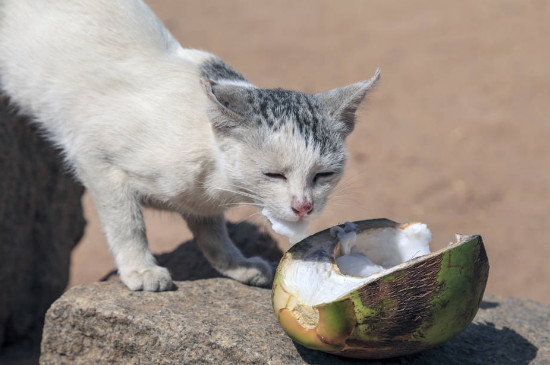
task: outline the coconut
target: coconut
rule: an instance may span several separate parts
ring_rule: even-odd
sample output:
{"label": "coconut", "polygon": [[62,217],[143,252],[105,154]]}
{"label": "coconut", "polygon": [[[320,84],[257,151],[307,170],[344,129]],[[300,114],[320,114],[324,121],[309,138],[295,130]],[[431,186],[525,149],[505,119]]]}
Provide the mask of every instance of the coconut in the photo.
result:
{"label": "coconut", "polygon": [[[303,240],[287,251],[279,263],[273,285],[272,298],[274,311],[285,332],[294,340],[306,347],[348,357],[376,359],[405,355],[433,347],[457,335],[472,321],[480,305],[488,276],[488,259],[480,236],[457,235],[457,240],[445,248],[432,253],[427,249],[431,234],[423,223],[400,224],[386,219],[377,219],[357,222],[320,232]],[[359,261],[348,265],[353,268],[352,275],[344,274],[346,263],[341,264],[342,258],[356,257]],[[361,264],[368,269],[361,276]],[[349,237],[354,235],[356,241],[350,244]]]}

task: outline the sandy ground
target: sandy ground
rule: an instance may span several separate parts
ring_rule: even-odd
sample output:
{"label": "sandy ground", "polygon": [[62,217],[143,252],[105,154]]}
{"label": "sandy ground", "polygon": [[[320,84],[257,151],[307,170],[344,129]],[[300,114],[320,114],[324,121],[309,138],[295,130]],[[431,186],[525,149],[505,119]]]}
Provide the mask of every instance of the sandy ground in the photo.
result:
{"label": "sandy ground", "polygon": [[[262,2],[233,0],[213,2],[157,0],[148,2],[184,47],[202,48],[216,53],[258,85],[264,87],[282,87],[310,92],[324,90],[370,77],[378,65],[382,70],[382,81],[361,111],[357,127],[348,140],[349,162],[344,180],[330,205],[311,228],[316,231],[344,221],[383,217],[403,222],[419,220],[428,223],[434,234],[433,249],[440,248],[453,239],[454,233],[481,234],[486,244],[491,266],[487,293],[523,297],[550,303],[550,267],[547,263],[550,251],[545,228],[549,226],[550,163],[550,45],[550,2],[546,1],[394,1],[278,1]],[[84,201],[88,225],[85,237],[74,252],[71,285],[98,280],[114,266],[88,195]],[[184,223],[177,215],[146,211],[150,247],[155,252],[170,251],[191,236]],[[228,214],[233,220],[248,219],[261,224],[258,214],[248,209],[238,209]],[[278,236],[282,247],[288,247],[283,237]]]}

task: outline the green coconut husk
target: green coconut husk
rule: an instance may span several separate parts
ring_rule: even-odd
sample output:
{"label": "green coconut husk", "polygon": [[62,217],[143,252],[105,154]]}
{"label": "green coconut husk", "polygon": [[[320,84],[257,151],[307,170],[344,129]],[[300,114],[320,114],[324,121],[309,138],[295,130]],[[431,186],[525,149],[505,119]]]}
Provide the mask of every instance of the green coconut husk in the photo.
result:
{"label": "green coconut husk", "polygon": [[[443,249],[400,264],[371,277],[363,278],[346,278],[339,270],[335,262],[335,256],[339,250],[339,241],[331,236],[328,229],[303,240],[286,252],[278,266],[273,286],[272,296],[274,311],[284,330],[292,339],[306,347],[348,357],[378,359],[405,355],[431,348],[448,340],[465,329],[477,313],[487,281],[489,266],[482,239],[479,235],[467,236],[457,236],[457,242]],[[358,228],[358,241],[366,239],[380,230],[403,230],[411,224],[401,224],[384,219],[355,222]],[[337,279],[342,280],[354,287],[332,299],[329,294],[319,296],[330,299],[317,303],[305,297],[304,293],[313,290],[322,291],[326,282]],[[298,275],[305,266],[307,275]],[[319,283],[315,282],[317,273],[319,273]],[[327,284],[327,288],[335,288]]]}

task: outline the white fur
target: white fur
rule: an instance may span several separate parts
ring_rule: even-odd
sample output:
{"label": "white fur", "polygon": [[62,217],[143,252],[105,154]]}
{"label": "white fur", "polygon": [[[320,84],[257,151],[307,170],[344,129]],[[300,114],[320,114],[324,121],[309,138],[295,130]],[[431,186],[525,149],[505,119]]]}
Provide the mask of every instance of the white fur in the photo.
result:
{"label": "white fur", "polygon": [[271,214],[268,209],[264,208],[262,211],[262,215],[263,215],[269,220],[272,225],[272,229],[276,232],[280,234],[288,237],[291,244],[294,244],[302,240],[308,236],[309,228],[309,222],[306,221],[290,222],[278,219]]}
{"label": "white fur", "polygon": [[[157,266],[148,248],[139,204],[146,197],[152,205],[176,211],[194,222],[191,226],[195,234],[203,238],[205,247],[224,231],[222,214],[225,204],[235,200],[233,189],[219,165],[220,159],[206,112],[208,100],[199,83],[199,64],[214,55],[198,50],[185,50],[179,45],[145,4],[140,1],[108,0],[49,1],[29,0],[2,0],[0,4],[0,73],[2,88],[24,112],[33,115],[54,143],[61,147],[76,174],[89,190],[99,213],[122,279],[132,290],[164,290],[172,286],[168,270]],[[263,285],[269,284],[272,273],[269,264],[258,259],[246,260],[231,243],[230,247],[208,257],[212,260],[226,261],[226,265],[214,264],[223,273],[242,281]]]}
{"label": "white fur", "polygon": [[[220,273],[247,283],[266,286],[272,281],[273,271],[268,263],[258,258],[245,258],[228,237],[222,212],[232,205],[245,202],[269,209],[274,219],[290,222],[299,221],[291,208],[292,199],[315,201],[315,211],[305,219],[313,218],[323,209],[328,195],[340,178],[345,158],[343,147],[340,162],[323,158],[317,150],[307,147],[302,138],[289,139],[288,131],[270,134],[259,131],[252,133],[243,142],[215,132],[211,122],[212,103],[201,84],[200,64],[215,56],[203,51],[182,48],[142,0],[0,0],[0,84],[2,90],[25,113],[32,115],[53,142],[61,148],[68,163],[89,191],[95,203],[123,282],[133,290],[167,290],[172,284],[167,270],[158,266],[149,250],[141,210],[141,204],[178,212],[185,218],[205,256]],[[371,84],[358,83],[344,90],[343,97],[335,89],[325,96],[326,103],[342,109],[341,102],[331,104],[331,100],[345,100],[354,110]],[[262,169],[286,169],[288,182],[271,181],[262,174]],[[312,182],[315,172],[337,171],[334,176],[317,183]],[[236,86],[254,86],[240,81],[232,83]],[[351,130],[353,121],[347,121],[347,130]]]}

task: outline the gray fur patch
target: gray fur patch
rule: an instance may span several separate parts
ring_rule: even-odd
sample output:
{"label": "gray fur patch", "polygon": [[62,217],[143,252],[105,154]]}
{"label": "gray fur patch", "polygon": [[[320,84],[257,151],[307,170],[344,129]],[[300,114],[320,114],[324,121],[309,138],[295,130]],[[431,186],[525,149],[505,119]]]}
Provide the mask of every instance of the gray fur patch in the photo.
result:
{"label": "gray fur patch", "polygon": [[215,83],[219,83],[219,86],[213,85],[213,91],[219,102],[227,108],[246,118],[254,126],[266,128],[272,131],[279,131],[284,124],[292,123],[296,131],[305,141],[307,145],[318,147],[322,153],[340,151],[342,142],[335,131],[328,111],[316,96],[294,91],[282,89],[265,89],[224,84],[223,81],[247,81],[242,75],[218,58],[212,58],[202,64],[201,69],[202,76],[206,77]]}
{"label": "gray fur patch", "polygon": [[313,96],[294,91],[279,89],[268,89],[250,88],[246,90],[247,96],[246,102],[250,105],[250,113],[249,117],[254,119],[257,125],[276,131],[280,129],[285,123],[293,123],[296,131],[302,136],[308,145],[311,143],[319,146],[322,152],[331,152],[337,150],[341,141],[337,141],[330,125],[330,117],[319,101]]}
{"label": "gray fur patch", "polygon": [[246,78],[236,71],[230,66],[225,63],[220,59],[214,57],[204,62],[201,66],[201,75],[215,82],[218,82],[223,80],[234,81],[247,81]]}

